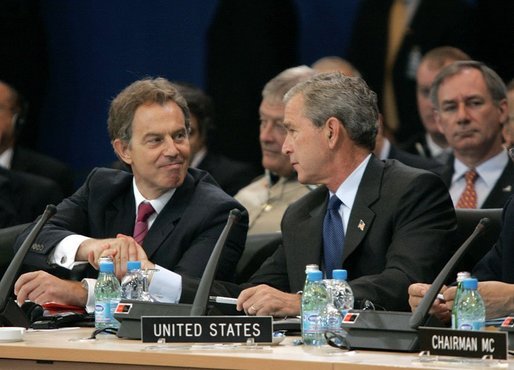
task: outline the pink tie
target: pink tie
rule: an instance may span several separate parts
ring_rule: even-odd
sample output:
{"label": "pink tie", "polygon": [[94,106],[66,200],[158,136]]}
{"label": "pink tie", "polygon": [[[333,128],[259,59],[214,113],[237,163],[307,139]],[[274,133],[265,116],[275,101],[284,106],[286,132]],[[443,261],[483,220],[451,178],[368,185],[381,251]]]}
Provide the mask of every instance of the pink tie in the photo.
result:
{"label": "pink tie", "polygon": [[147,220],[155,211],[151,204],[147,202],[143,202],[139,205],[138,210],[136,224],[135,224],[133,236],[137,243],[141,245],[148,231],[148,225]]}

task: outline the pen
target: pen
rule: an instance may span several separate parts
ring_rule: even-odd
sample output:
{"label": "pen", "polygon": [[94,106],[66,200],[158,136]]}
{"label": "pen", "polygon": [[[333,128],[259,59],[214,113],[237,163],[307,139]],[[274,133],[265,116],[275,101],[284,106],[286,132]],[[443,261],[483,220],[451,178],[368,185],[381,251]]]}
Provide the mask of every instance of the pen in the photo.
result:
{"label": "pen", "polygon": [[233,305],[237,304],[237,298],[224,297],[216,296],[209,296],[209,301],[212,302],[227,304],[233,304]]}

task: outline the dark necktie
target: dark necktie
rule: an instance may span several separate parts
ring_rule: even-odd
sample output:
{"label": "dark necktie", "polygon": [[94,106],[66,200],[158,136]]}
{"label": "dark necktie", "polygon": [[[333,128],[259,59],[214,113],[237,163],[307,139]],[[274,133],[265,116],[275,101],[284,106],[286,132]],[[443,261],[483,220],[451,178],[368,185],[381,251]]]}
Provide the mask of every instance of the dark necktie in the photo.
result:
{"label": "dark necktie", "polygon": [[151,204],[147,202],[143,202],[139,204],[138,210],[137,217],[135,226],[133,236],[137,243],[141,245],[148,231],[148,224],[147,220],[155,211]]}
{"label": "dark necktie", "polygon": [[465,188],[458,201],[456,208],[470,208],[472,209],[477,208],[477,196],[474,184],[478,176],[477,172],[473,169],[466,171],[465,176],[466,184]]}
{"label": "dark necktie", "polygon": [[338,196],[332,195],[329,200],[326,214],[324,219],[323,228],[324,260],[324,264],[325,274],[327,278],[332,278],[332,270],[339,268],[341,268],[344,240],[344,230],[341,216],[339,213],[339,208],[342,203]]}

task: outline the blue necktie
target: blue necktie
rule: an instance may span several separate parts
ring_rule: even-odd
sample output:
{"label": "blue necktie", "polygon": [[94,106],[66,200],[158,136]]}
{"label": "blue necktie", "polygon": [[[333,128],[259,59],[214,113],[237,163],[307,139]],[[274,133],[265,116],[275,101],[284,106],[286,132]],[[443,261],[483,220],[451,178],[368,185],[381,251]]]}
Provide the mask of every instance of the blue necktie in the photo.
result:
{"label": "blue necktie", "polygon": [[329,200],[326,214],[324,219],[323,228],[324,260],[325,274],[327,278],[332,278],[332,270],[339,268],[341,268],[344,240],[344,230],[342,220],[339,212],[339,208],[342,203],[340,199],[335,195],[332,195]]}

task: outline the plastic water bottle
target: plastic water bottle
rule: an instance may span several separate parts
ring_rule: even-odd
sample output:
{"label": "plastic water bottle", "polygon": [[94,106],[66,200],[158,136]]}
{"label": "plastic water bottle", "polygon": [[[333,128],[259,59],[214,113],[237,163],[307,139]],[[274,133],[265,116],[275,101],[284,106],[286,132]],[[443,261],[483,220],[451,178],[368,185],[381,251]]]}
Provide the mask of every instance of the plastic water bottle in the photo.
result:
{"label": "plastic water bottle", "polygon": [[328,301],[328,293],[322,281],[322,271],[309,271],[307,274],[307,282],[304,288],[301,305],[302,311],[301,321],[302,323],[302,338],[305,345],[312,346],[319,346],[326,343],[324,332],[325,332],[322,318],[322,314]]}
{"label": "plastic water bottle", "polygon": [[457,328],[460,330],[482,330],[485,325],[485,307],[484,302],[477,290],[478,282],[476,278],[470,278],[462,280],[463,290],[459,298],[458,302],[456,302],[457,320]]}
{"label": "plastic water bottle", "polygon": [[327,303],[322,313],[323,326],[323,330],[338,334],[343,335],[342,322],[343,317],[340,311],[335,307],[334,302],[335,290],[334,290],[336,281],[333,279],[324,279],[323,282],[326,288],[327,292]]}
{"label": "plastic water bottle", "polygon": [[143,276],[141,272],[141,261],[129,261],[127,264],[127,273],[123,278],[121,282],[121,298],[124,299],[141,300],[141,294],[144,288],[144,283]]}
{"label": "plastic water bottle", "polygon": [[114,273],[114,264],[110,261],[100,261],[99,267],[100,272],[94,288],[95,298],[95,327],[98,329],[109,327],[119,328],[119,322],[115,320],[113,315],[121,297],[121,291],[120,284]]}
{"label": "plastic water bottle", "polygon": [[[454,304],[456,308],[457,307],[457,303],[462,293],[463,289],[462,281],[466,279],[471,277],[470,273],[468,272],[459,272],[457,275],[457,285],[456,292],[454,300]],[[454,329],[458,329],[457,320],[457,310],[453,308],[451,315],[451,328]]]}
{"label": "plastic water bottle", "polygon": [[343,318],[349,310],[354,308],[354,296],[353,291],[347,281],[347,271],[343,269],[335,269],[333,271],[332,292],[332,296],[333,304],[339,311]]}

